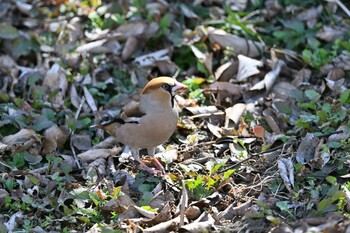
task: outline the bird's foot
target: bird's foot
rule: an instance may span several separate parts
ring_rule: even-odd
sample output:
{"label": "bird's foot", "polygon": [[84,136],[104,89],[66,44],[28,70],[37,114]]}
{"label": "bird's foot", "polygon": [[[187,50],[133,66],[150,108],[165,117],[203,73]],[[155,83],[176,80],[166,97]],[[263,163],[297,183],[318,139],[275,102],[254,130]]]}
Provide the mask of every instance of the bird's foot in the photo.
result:
{"label": "bird's foot", "polygon": [[[160,170],[153,169],[149,167],[140,159],[137,161],[139,162],[141,166],[140,165],[140,169],[144,170],[151,174],[156,175],[160,174],[163,175],[165,174],[165,172],[164,168],[157,159],[157,162],[161,165],[161,169],[155,162],[155,167],[156,167]],[[153,158],[151,162],[153,165]]]}

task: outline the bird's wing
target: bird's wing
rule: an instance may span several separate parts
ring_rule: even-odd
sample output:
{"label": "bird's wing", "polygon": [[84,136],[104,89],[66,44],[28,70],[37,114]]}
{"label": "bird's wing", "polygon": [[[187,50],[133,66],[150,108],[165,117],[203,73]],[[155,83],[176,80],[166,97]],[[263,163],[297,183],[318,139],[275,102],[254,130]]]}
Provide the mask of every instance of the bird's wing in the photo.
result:
{"label": "bird's wing", "polygon": [[132,123],[130,122],[138,123],[140,118],[144,116],[145,114],[145,113],[141,111],[139,103],[135,103],[135,104],[131,106],[124,110],[123,114],[122,112],[120,118],[127,122]]}

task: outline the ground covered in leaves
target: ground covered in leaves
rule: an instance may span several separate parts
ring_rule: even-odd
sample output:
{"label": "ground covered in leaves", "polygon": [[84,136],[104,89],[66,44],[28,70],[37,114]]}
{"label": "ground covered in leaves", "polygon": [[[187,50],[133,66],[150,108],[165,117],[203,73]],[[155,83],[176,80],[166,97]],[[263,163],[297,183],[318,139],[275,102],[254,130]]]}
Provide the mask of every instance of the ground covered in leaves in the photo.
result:
{"label": "ground covered in leaves", "polygon": [[[0,6],[0,232],[172,232],[349,232],[350,190],[350,138],[349,108],[350,104],[350,4],[346,1],[250,0],[230,1],[217,0],[205,1],[156,1],[48,0],[42,1],[2,0]],[[158,76],[171,76],[187,85],[190,91],[176,98],[181,111],[177,130],[169,141],[158,149],[158,156],[166,168],[166,175],[156,176],[142,171],[130,156],[130,151],[103,132],[89,127],[107,115],[114,116],[138,100],[141,88],[151,79]]]}

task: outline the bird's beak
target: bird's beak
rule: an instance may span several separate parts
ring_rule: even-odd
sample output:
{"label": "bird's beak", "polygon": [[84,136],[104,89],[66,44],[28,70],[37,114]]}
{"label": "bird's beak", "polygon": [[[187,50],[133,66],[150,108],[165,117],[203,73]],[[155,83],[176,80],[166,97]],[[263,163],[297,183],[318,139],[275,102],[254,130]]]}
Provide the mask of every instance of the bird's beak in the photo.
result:
{"label": "bird's beak", "polygon": [[176,81],[175,86],[172,87],[172,92],[175,94],[179,94],[186,90],[188,90],[188,87],[185,85],[181,83],[177,82]]}

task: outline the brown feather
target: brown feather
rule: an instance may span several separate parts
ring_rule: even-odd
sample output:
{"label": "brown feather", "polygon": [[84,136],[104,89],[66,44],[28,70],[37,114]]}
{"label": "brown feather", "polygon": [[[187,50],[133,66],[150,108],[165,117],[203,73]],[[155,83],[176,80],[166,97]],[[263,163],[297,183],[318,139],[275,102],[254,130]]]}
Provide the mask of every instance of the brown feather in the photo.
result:
{"label": "brown feather", "polygon": [[161,77],[157,78],[150,80],[144,88],[142,92],[142,94],[146,94],[153,90],[160,88],[162,85],[166,83],[170,85],[171,86],[175,85],[175,79],[168,77]]}
{"label": "brown feather", "polygon": [[120,115],[121,119],[126,120],[128,118],[135,117],[139,118],[145,115],[145,113],[141,111],[139,103],[136,103],[131,106],[125,109]]}

